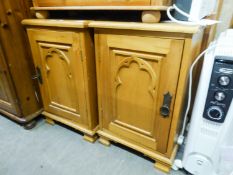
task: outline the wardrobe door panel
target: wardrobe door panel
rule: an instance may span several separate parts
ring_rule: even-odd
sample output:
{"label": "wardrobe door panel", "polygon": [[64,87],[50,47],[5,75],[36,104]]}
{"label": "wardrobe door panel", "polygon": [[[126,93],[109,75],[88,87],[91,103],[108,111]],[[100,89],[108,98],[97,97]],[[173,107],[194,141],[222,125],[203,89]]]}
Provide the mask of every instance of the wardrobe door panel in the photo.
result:
{"label": "wardrobe door panel", "polygon": [[20,115],[19,110],[16,104],[18,102],[14,92],[14,89],[11,80],[10,76],[5,60],[3,52],[0,45],[0,108],[6,111],[15,115]]}

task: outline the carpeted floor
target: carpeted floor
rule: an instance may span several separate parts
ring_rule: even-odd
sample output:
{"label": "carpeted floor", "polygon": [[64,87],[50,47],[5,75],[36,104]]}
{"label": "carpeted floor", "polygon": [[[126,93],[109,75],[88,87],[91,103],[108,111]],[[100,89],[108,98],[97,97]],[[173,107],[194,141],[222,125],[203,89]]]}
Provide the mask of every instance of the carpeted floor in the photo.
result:
{"label": "carpeted floor", "polygon": [[[93,144],[84,141],[81,134],[63,126],[57,124],[52,126],[44,122],[44,120],[40,120],[35,128],[29,131],[25,130],[20,126],[4,117],[0,116],[0,175],[165,175],[165,174],[153,168],[154,162],[149,159],[147,159],[138,153],[122,146],[116,144],[106,147],[97,142]],[[175,172],[173,171],[169,174],[176,175],[184,175],[184,172]]]}

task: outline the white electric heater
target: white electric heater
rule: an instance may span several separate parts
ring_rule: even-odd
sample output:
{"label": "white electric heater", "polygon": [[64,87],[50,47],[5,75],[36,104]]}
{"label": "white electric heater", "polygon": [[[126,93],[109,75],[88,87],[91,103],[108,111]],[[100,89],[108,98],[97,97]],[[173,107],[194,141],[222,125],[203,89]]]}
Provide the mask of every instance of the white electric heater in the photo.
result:
{"label": "white electric heater", "polygon": [[233,30],[229,29],[221,35],[217,41],[211,44],[208,51],[205,55],[204,61],[194,105],[190,125],[187,141],[182,162],[184,168],[193,175],[233,175],[233,104],[232,100],[233,96]]}

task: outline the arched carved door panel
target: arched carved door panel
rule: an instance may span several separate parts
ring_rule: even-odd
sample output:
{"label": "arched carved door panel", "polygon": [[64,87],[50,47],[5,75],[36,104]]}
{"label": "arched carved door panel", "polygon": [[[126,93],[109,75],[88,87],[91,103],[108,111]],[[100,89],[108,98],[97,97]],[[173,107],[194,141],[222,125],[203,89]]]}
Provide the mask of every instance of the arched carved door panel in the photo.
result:
{"label": "arched carved door panel", "polygon": [[126,51],[118,49],[112,49],[111,52],[115,69],[114,68],[113,83],[113,113],[114,119],[110,125],[112,130],[122,128],[122,130],[128,130],[132,131],[132,136],[135,131],[135,140],[139,142],[143,140],[149,148],[155,149],[156,147],[155,131],[156,115],[156,108],[153,107],[157,105],[157,97],[158,81],[160,77],[160,72],[161,62],[162,56],[145,54],[142,54],[135,52]]}
{"label": "arched carved door panel", "polygon": [[[69,53],[71,48],[70,46],[51,45],[51,44],[40,43],[39,46],[40,46],[40,50],[42,61],[42,72],[44,79],[45,83],[47,87],[49,102],[50,100],[52,106],[61,108],[68,111],[76,114],[79,114],[79,102],[77,101],[78,97],[77,91],[76,91],[74,75],[73,75],[70,63],[70,58],[68,58]],[[76,116],[79,117],[78,115]]]}

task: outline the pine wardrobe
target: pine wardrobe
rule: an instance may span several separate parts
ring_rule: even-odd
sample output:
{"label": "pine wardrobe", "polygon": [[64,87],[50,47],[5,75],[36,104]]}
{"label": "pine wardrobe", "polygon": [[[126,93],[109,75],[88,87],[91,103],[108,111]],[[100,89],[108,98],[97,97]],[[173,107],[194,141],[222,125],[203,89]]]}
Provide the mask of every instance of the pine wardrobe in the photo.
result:
{"label": "pine wardrobe", "polygon": [[31,16],[29,9],[30,3],[27,1],[0,0],[0,113],[17,122],[23,125],[26,129],[30,129],[34,127],[36,123],[34,119],[39,116],[42,110],[40,96],[38,88],[37,83],[33,78],[35,73],[32,62],[32,58],[26,32],[21,24],[22,20]]}

